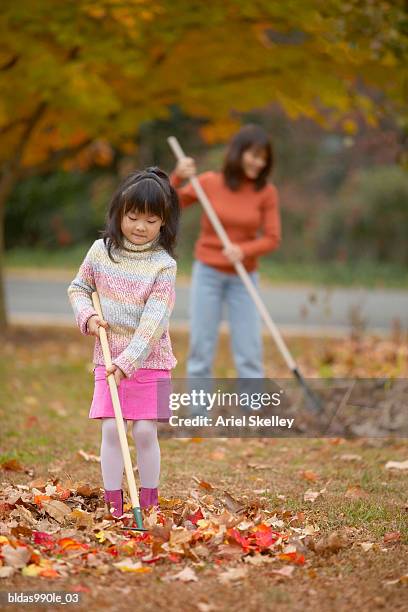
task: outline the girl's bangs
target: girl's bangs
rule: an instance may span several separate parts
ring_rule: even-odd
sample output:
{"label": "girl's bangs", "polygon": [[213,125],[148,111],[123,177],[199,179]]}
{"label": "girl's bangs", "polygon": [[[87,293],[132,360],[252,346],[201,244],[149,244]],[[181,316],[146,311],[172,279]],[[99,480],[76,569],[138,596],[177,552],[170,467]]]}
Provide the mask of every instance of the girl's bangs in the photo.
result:
{"label": "girl's bangs", "polygon": [[136,212],[159,216],[162,220],[166,218],[167,208],[167,202],[163,190],[155,180],[146,178],[129,187],[123,194],[124,204],[123,213]]}

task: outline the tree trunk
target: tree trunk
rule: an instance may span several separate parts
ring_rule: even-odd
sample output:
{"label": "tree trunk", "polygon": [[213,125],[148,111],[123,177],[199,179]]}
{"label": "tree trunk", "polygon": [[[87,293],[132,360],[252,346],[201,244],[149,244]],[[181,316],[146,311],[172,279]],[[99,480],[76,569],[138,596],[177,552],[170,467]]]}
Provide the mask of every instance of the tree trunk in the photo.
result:
{"label": "tree trunk", "polygon": [[27,119],[19,137],[14,151],[9,160],[5,162],[1,172],[0,185],[0,334],[5,332],[7,325],[7,316],[5,299],[4,276],[4,258],[5,246],[4,233],[5,209],[7,201],[18,179],[21,168],[21,162],[25,147],[37,123],[44,113],[46,109],[46,103],[41,102],[37,107],[31,117]]}
{"label": "tree trunk", "polygon": [[7,317],[4,282],[4,264],[5,242],[5,234],[4,230],[5,216],[5,209],[7,201],[17,180],[17,173],[9,172],[4,174],[0,182],[0,334],[5,332],[7,325]]}

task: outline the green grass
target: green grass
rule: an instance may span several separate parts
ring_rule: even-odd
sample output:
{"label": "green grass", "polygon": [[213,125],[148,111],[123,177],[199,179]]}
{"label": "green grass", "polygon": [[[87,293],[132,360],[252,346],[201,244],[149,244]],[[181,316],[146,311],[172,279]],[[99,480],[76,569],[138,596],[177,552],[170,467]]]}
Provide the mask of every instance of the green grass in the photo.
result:
{"label": "green grass", "polygon": [[261,277],[265,280],[276,283],[284,282],[331,286],[361,286],[371,288],[377,287],[392,288],[408,288],[408,272],[406,267],[390,264],[383,264],[375,262],[362,262],[348,263],[328,262],[306,263],[298,262],[282,262],[265,259],[261,259],[260,266]]}
{"label": "green grass", "polygon": [[[282,262],[273,258],[261,258],[260,263],[261,278],[266,282],[277,283],[298,283],[310,285],[339,286],[361,286],[371,288],[377,287],[392,288],[408,288],[408,272],[406,267],[390,264],[383,264],[368,261],[342,264],[337,262]],[[7,252],[5,260],[7,268],[77,269],[89,247],[89,244],[81,244],[73,247],[54,251],[50,251],[43,249],[31,249],[17,248]],[[190,276],[193,260],[190,252],[185,254],[184,250],[179,254],[178,269],[180,275]]]}
{"label": "green grass", "polygon": [[89,248],[90,244],[80,244],[73,247],[53,251],[39,248],[32,249],[24,248],[17,248],[7,251],[5,257],[6,267],[21,268],[65,268],[70,269],[78,267],[82,261],[86,253]]}

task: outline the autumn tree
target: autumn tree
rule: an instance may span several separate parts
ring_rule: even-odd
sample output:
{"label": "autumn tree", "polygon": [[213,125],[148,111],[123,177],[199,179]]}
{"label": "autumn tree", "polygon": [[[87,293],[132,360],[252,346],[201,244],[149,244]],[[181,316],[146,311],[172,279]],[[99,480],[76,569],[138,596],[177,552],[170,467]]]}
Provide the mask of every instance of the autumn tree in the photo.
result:
{"label": "autumn tree", "polygon": [[[179,105],[186,114],[209,120],[201,132],[208,142],[223,141],[239,126],[239,113],[275,102],[279,103],[290,117],[306,116],[328,127],[340,121],[346,131],[354,132],[353,114],[360,113],[372,124],[386,112],[402,113],[406,83],[407,19],[403,1],[339,0],[258,1],[234,0],[213,1],[191,0],[77,0],[73,3],[54,0],[3,0],[0,21],[0,231],[0,271],[3,267],[4,237],[4,210],[11,192],[18,181],[28,176],[48,173],[60,167],[85,167],[97,161],[108,164],[112,147],[127,152],[134,151],[134,138],[141,122],[167,116],[169,105]],[[6,321],[2,279],[0,275],[0,327],[4,328]]]}

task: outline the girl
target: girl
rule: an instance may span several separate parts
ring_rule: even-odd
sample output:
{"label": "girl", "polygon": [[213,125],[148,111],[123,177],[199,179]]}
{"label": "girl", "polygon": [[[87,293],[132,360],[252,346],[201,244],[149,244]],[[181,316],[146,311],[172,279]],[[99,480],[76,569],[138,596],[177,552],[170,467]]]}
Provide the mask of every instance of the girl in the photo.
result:
{"label": "girl", "polygon": [[[180,212],[177,194],[170,184],[167,175],[158,168],[153,167],[129,175],[121,184],[111,200],[103,237],[93,243],[69,289],[68,293],[80,331],[86,335],[95,335],[94,362],[95,387],[89,418],[102,420],[101,467],[106,501],[116,518],[123,515],[123,492],[121,488],[124,466],[111,398],[106,377],[111,373],[115,375],[124,421],[132,420],[132,431],[137,450],[137,464],[141,482],[140,503],[142,508],[157,505],[160,468],[160,449],[157,436],[157,421],[169,421],[169,403],[163,404],[158,395],[158,381],[162,378],[169,387],[170,371],[178,363],[173,354],[168,327],[175,299],[176,261],[173,257]],[[99,326],[105,327],[112,356],[112,369],[105,369],[99,334]],[[105,321],[100,319],[92,305],[91,295],[94,290],[98,292]]]}
{"label": "girl", "polygon": [[[257,286],[258,284],[257,262],[258,257],[274,250],[280,245],[281,233],[277,189],[267,181],[273,165],[273,152],[267,133],[259,126],[251,124],[243,127],[232,139],[227,150],[222,172],[205,172],[197,177],[211,202],[232,243],[231,248],[225,249],[204,212],[201,218],[201,230],[195,249],[191,291],[191,328],[190,347],[187,368],[188,377],[210,378],[223,303],[227,303],[233,354],[239,378],[264,378],[260,317],[254,304],[233,265],[237,261],[241,261]],[[193,158],[184,158],[177,165],[170,178],[172,185],[177,188],[181,206],[185,207],[196,201],[197,197],[191,184],[180,188],[181,182],[197,172]],[[257,235],[260,230],[263,236]]]}

